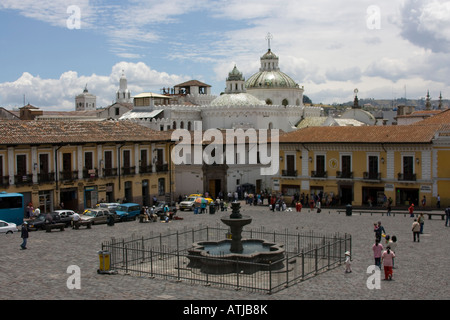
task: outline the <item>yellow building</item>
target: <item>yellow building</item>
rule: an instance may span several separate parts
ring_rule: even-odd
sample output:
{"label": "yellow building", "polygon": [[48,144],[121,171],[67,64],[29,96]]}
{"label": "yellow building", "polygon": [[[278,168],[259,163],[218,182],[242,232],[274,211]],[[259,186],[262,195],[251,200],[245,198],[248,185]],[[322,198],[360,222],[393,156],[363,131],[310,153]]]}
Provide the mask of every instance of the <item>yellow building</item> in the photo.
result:
{"label": "yellow building", "polygon": [[394,206],[407,206],[411,202],[420,205],[425,196],[427,207],[436,206],[438,194],[441,198],[441,206],[450,205],[450,170],[448,164],[450,160],[450,111],[445,111],[431,118],[411,125],[399,126],[326,127],[312,127],[302,129],[280,136],[280,174],[273,178],[273,190],[281,192],[286,196],[300,195],[321,195],[323,205],[329,202],[340,205],[352,204],[357,206],[362,205],[382,205],[386,198],[392,198]]}
{"label": "yellow building", "polygon": [[124,201],[150,205],[154,195],[161,201],[173,192],[174,185],[170,155],[171,144],[169,132],[157,132],[128,121],[47,121],[0,121],[0,191],[24,193],[25,203],[32,202],[35,208],[40,206],[41,212],[48,212],[58,208],[62,202],[65,208],[78,211],[94,206],[100,201],[109,202]]}

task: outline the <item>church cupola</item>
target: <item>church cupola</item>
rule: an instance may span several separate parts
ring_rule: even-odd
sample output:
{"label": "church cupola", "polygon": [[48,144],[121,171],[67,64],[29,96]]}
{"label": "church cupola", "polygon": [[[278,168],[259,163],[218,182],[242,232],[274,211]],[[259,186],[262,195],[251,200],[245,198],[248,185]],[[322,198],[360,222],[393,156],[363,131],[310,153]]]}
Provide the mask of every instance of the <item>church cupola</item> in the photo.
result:
{"label": "church cupola", "polygon": [[119,103],[132,103],[131,92],[128,90],[127,85],[127,80],[125,76],[123,69],[122,71],[122,75],[120,79],[119,89],[116,93],[116,102]]}
{"label": "church cupola", "polygon": [[227,94],[232,93],[244,93],[246,92],[245,85],[245,78],[244,78],[242,73],[237,69],[236,65],[235,65],[232,71],[228,74],[228,78],[226,80],[226,89],[225,91]]}

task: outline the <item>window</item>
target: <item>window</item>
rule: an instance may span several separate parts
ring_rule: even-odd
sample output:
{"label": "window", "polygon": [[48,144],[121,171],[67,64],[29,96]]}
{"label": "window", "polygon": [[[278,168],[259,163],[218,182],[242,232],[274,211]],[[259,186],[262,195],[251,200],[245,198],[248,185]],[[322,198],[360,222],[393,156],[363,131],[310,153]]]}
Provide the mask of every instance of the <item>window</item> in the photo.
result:
{"label": "window", "polygon": [[344,155],[342,156],[341,157],[341,174],[343,178],[351,178],[351,156],[349,155]]}
{"label": "window", "polygon": [[282,101],[282,105],[285,106],[287,106],[289,103],[287,99],[283,99]]}
{"label": "window", "polygon": [[285,175],[288,176],[296,176],[297,174],[296,170],[295,169],[295,156],[293,155],[286,155],[286,170]]}
{"label": "window", "polygon": [[130,174],[131,172],[131,154],[130,150],[124,150],[123,153],[123,174]]}
{"label": "window", "polygon": [[368,164],[369,176],[374,176],[375,178],[378,174],[378,157],[376,156],[369,156],[368,159]]}
{"label": "window", "polygon": [[148,158],[147,154],[148,154],[146,149],[142,149],[144,150],[141,150],[140,163],[140,171],[143,172],[147,172],[149,171],[147,167],[148,165]]}
{"label": "window", "polygon": [[120,114],[120,108],[115,108],[115,116],[119,116]]}
{"label": "window", "polygon": [[26,175],[27,172],[26,167],[26,155],[17,155],[16,162],[17,160],[16,166],[17,164],[17,174],[18,176],[22,176]]}
{"label": "window", "polygon": [[159,178],[158,181],[158,193],[160,196],[165,195],[165,178]]}
{"label": "window", "polygon": [[414,175],[414,157],[412,156],[404,156],[403,159],[403,179],[406,180],[415,180]]}
{"label": "window", "polygon": [[325,171],[325,156],[323,155],[317,155],[316,158],[316,170],[317,174],[323,174]]}
{"label": "window", "polygon": [[85,155],[84,167],[88,170],[93,169],[93,153],[91,152],[86,152]]}

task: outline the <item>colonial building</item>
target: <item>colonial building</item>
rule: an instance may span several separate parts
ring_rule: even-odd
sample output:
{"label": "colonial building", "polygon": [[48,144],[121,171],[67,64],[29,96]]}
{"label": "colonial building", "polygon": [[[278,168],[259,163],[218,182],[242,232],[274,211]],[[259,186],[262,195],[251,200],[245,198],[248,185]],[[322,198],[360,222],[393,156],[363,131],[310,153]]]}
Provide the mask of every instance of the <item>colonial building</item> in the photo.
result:
{"label": "colonial building", "polygon": [[139,125],[124,121],[0,121],[0,132],[3,137],[0,142],[0,184],[2,191],[24,193],[26,203],[32,201],[35,207],[40,207],[42,212],[49,212],[59,207],[62,202],[66,208],[78,211],[94,206],[98,201],[114,202],[118,200],[150,205],[153,196],[163,199],[173,192],[174,185],[170,156],[170,135],[166,132],[157,132],[150,130],[143,130]]}
{"label": "colonial building", "polygon": [[305,194],[310,197],[316,194],[321,196],[323,203],[330,201],[344,205],[351,203],[355,205],[381,204],[384,196],[392,198],[395,205],[405,206],[412,202],[416,204],[425,196],[429,204],[436,203],[436,199],[439,194],[443,205],[450,204],[449,172],[447,163],[450,159],[450,126],[450,111],[446,111],[413,125],[397,126],[324,127],[314,127],[306,128],[280,136],[280,174],[273,178],[273,191],[280,192],[288,196]]}

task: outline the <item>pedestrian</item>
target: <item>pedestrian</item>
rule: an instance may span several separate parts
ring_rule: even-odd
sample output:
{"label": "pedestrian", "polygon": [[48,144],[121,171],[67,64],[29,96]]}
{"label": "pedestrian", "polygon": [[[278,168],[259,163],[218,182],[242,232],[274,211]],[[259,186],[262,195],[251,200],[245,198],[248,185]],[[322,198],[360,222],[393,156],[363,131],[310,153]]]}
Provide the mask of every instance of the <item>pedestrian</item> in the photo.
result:
{"label": "pedestrian", "polygon": [[299,200],[296,205],[296,212],[301,212],[302,206],[302,204]]}
{"label": "pedestrian", "polygon": [[415,243],[417,238],[417,242],[420,242],[420,225],[417,220],[418,219],[414,219],[414,221],[412,225],[413,239],[413,240]]}
{"label": "pedestrian", "polygon": [[[397,251],[397,237],[394,235],[393,235],[389,244],[389,245],[391,249],[394,253],[395,255]],[[392,265],[393,269],[395,269],[395,258],[393,258]]]}
{"label": "pedestrian", "polygon": [[450,206],[449,206],[445,209],[446,219],[445,225],[446,227],[450,226],[449,224],[450,220]]}
{"label": "pedestrian", "polygon": [[73,229],[74,229],[76,225],[81,218],[79,214],[76,211],[72,216],[72,222],[71,220],[72,228]]}
{"label": "pedestrian", "polygon": [[33,212],[34,210],[32,202],[29,202],[28,206],[27,204],[26,214],[26,218],[30,218],[33,217]]}
{"label": "pedestrian", "polygon": [[376,240],[379,240],[377,241],[381,242],[381,237],[386,233],[384,227],[381,225],[381,221],[378,221],[378,224],[374,224],[375,228],[374,229]]}
{"label": "pedestrian", "polygon": [[426,205],[426,197],[424,194],[422,201],[422,206],[425,207]]}
{"label": "pedestrian", "polygon": [[28,227],[28,223],[26,221],[22,224],[21,233],[21,237],[23,240],[22,244],[20,246],[22,250],[27,249],[27,242],[29,235]]}
{"label": "pedestrian", "polygon": [[440,196],[438,193],[437,200],[437,208],[440,209]]}
{"label": "pedestrian", "polygon": [[345,262],[345,273],[351,273],[352,271],[351,264],[351,260],[350,251],[346,251],[345,254],[346,257]]}
{"label": "pedestrian", "polygon": [[414,217],[414,203],[412,203],[408,209],[410,216],[410,217]]}
{"label": "pedestrian", "polygon": [[422,213],[420,213],[418,219],[418,221],[420,225],[420,234],[423,234],[424,220],[425,222],[424,214]]}
{"label": "pedestrian", "polygon": [[392,201],[390,197],[389,200],[387,202],[387,216],[390,216],[391,214],[391,210],[392,206],[391,208]]}
{"label": "pedestrian", "polygon": [[392,249],[388,246],[386,251],[383,252],[382,257],[382,261],[384,268],[385,276],[385,280],[392,280],[393,272],[393,260],[395,256],[394,252],[390,250]]}
{"label": "pedestrian", "polygon": [[373,253],[374,253],[375,265],[381,269],[381,258],[383,250],[383,247],[377,239],[372,247]]}

